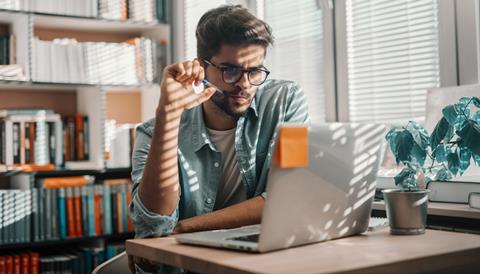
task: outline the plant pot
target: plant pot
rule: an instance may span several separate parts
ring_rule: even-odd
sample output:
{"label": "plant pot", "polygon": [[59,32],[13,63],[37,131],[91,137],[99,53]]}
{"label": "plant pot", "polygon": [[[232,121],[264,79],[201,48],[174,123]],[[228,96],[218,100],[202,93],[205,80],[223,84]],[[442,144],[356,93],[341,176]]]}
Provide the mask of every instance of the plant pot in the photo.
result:
{"label": "plant pot", "polygon": [[398,235],[413,235],[424,234],[426,225],[428,208],[428,194],[431,190],[411,190],[413,191],[394,189],[383,190],[386,211],[389,222],[391,234]]}

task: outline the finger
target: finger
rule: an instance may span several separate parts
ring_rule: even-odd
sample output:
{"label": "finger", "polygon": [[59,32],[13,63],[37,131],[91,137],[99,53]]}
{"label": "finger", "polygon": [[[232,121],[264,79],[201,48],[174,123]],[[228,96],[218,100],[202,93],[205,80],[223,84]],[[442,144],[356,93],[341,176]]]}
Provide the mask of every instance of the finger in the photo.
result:
{"label": "finger", "polygon": [[204,68],[200,66],[198,76],[196,82],[195,80],[195,85],[199,86],[198,85],[202,82],[200,81],[203,81],[205,77],[205,72]]}
{"label": "finger", "polygon": [[185,70],[183,63],[176,63],[178,64],[174,65],[173,69],[175,72],[175,79],[179,81],[184,76],[186,71]]}
{"label": "finger", "polygon": [[198,74],[199,76],[200,66],[200,62],[199,64],[198,60],[194,60],[192,63],[192,78],[196,79],[195,80],[195,84],[197,82]]}
{"label": "finger", "polygon": [[188,97],[184,103],[186,109],[189,109],[199,105],[208,100],[212,96],[215,94],[216,90],[215,88],[214,88],[211,87],[207,88],[203,91],[195,96]]}
{"label": "finger", "polygon": [[[183,66],[185,70],[185,73],[180,77],[179,81],[185,82],[192,78],[193,62],[189,61],[187,61],[183,63]],[[192,80],[191,82],[193,82]]]}

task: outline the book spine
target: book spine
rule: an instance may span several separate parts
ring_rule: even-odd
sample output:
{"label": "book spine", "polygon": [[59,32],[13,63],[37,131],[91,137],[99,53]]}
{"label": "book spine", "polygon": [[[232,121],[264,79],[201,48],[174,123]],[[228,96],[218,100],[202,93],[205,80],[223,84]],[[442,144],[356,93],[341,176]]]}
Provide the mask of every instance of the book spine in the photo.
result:
{"label": "book spine", "polygon": [[87,186],[83,186],[80,190],[81,190],[81,194],[82,214],[82,227],[83,233],[86,237],[87,236],[89,235],[88,214],[88,198],[87,191],[88,187]]}
{"label": "book spine", "polygon": [[95,223],[95,212],[94,191],[93,186],[87,186],[89,187],[88,194],[88,210],[89,236],[96,236]]}
{"label": "book spine", "polygon": [[43,202],[45,205],[45,239],[49,240],[52,239],[52,216],[51,218],[52,206],[51,202],[52,198],[52,189],[45,189],[45,199]]}
{"label": "book spine", "polygon": [[31,239],[32,229],[31,231],[33,216],[32,218],[33,213],[32,204],[32,195],[33,191],[32,189],[24,190],[25,194],[25,203],[26,213],[24,226],[25,232],[25,242],[30,242],[32,238]]}
{"label": "book spine", "polygon": [[30,261],[29,254],[27,253],[22,253],[21,256],[21,269],[22,269],[21,273],[30,273]]}
{"label": "book spine", "polygon": [[14,270],[13,270],[15,274],[20,274],[21,272],[21,258],[19,254],[15,254],[13,257],[13,260]]}
{"label": "book spine", "polygon": [[31,164],[35,164],[35,152],[34,145],[35,147],[36,129],[36,123],[34,122],[30,122],[30,126],[29,128],[30,134],[29,132],[30,140],[29,138],[30,145],[29,143],[30,153],[30,162]]}
{"label": "book spine", "polygon": [[31,227],[32,227],[32,237],[33,241],[38,241],[40,240],[39,235],[40,237],[39,226],[39,218],[38,199],[38,192],[39,192],[38,188],[32,188],[32,202],[31,200],[32,208],[32,219],[33,219]]}
{"label": "book spine", "polygon": [[24,151],[25,155],[24,156],[26,165],[31,163],[31,160],[30,155],[31,157],[30,148],[30,122],[26,122],[25,124],[24,131],[25,140],[24,147],[25,148]]}
{"label": "book spine", "polygon": [[39,253],[33,252],[30,253],[30,257],[31,273],[34,274],[38,274],[40,273],[39,262]]}
{"label": "book spine", "polygon": [[59,188],[58,191],[58,195],[57,200],[59,215],[58,213],[59,233],[60,239],[66,239],[67,237],[67,222],[66,201],[66,189],[64,188]]}
{"label": "book spine", "polygon": [[75,120],[75,134],[76,140],[77,156],[77,160],[84,160],[84,129],[83,131],[84,125],[84,120],[82,115],[80,114],[76,114],[74,118]]}
{"label": "book spine", "polygon": [[26,162],[26,157],[25,152],[26,148],[25,143],[26,143],[25,136],[25,123],[26,122],[22,121],[20,122],[19,123],[19,132],[20,132],[19,136],[20,140],[20,164],[25,164]]}
{"label": "book spine", "polygon": [[95,198],[95,227],[96,235],[102,235],[102,204],[101,195],[102,195],[101,191],[102,189],[100,185],[97,185],[94,187],[95,191],[95,195],[94,200]]}
{"label": "book spine", "polygon": [[0,274],[6,274],[6,260],[5,256],[0,256]]}
{"label": "book spine", "polygon": [[118,226],[118,218],[117,199],[117,187],[116,185],[112,185],[111,188],[111,201],[112,223],[113,233],[115,234],[119,233]]}
{"label": "book spine", "polygon": [[39,225],[39,240],[44,240],[46,239],[45,234],[46,236],[45,229],[46,225],[45,224],[46,211],[45,210],[45,189],[41,187],[42,188],[38,188],[38,200],[37,198],[38,209],[39,215],[38,213]]}
{"label": "book spine", "polygon": [[107,184],[103,184],[103,210],[104,214],[103,218],[104,226],[104,233],[107,234],[111,234],[112,232],[112,220],[111,205],[111,201],[110,186]]}
{"label": "book spine", "polygon": [[118,233],[123,233],[123,209],[122,211],[123,206],[122,201],[122,191],[120,186],[117,186],[116,196],[117,222],[117,229]]}
{"label": "book spine", "polygon": [[73,197],[72,188],[68,187],[67,189],[66,187],[66,197],[67,215],[67,219],[68,237],[75,237],[76,233],[75,228],[74,206],[74,202]]}
{"label": "book spine", "polygon": [[14,272],[14,263],[13,256],[9,255],[7,256],[6,257],[6,273],[11,274],[15,273]]}
{"label": "book spine", "polygon": [[84,134],[84,144],[83,142],[84,148],[84,160],[88,160],[90,159],[90,155],[89,151],[90,147],[89,140],[89,120],[88,116],[84,116],[84,128],[83,126]]}
{"label": "book spine", "polygon": [[14,122],[13,125],[13,163],[16,164],[20,164],[20,126],[18,122]]}
{"label": "book spine", "polygon": [[80,189],[79,187],[75,187],[74,190],[75,214],[75,221],[76,235],[80,237],[84,235],[82,224],[82,214],[81,210],[82,210],[81,200]]}
{"label": "book spine", "polygon": [[56,164],[56,137],[55,126],[54,122],[49,122],[47,123],[48,127],[48,142],[49,150],[48,148],[49,154],[49,162],[53,164]]}
{"label": "book spine", "polygon": [[127,232],[127,221],[128,223],[127,214],[127,199],[126,195],[127,189],[127,184],[123,184],[122,186],[121,195],[121,200],[122,226],[122,232]]}
{"label": "book spine", "polygon": [[131,203],[132,199],[131,193],[132,189],[132,184],[128,184],[126,195],[127,201],[126,207],[127,217],[127,231],[130,232],[134,231],[134,227],[132,219],[130,215],[129,207]]}
{"label": "book spine", "polygon": [[1,121],[0,119],[0,164],[6,164],[6,132],[5,121]]}
{"label": "book spine", "polygon": [[53,188],[49,190],[51,190],[51,218],[51,238],[54,239],[59,239],[59,224],[58,219],[59,221],[58,214],[58,205],[57,205],[59,189]]}

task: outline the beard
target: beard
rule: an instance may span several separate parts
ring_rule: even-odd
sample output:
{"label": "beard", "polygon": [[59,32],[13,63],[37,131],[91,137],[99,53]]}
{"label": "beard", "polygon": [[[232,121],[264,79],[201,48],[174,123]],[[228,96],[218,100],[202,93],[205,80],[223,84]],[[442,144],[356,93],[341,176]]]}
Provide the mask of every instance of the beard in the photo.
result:
{"label": "beard", "polygon": [[[219,94],[211,97],[212,102],[221,110],[227,115],[233,118],[237,119],[246,115],[251,104],[252,100],[251,96],[248,94],[242,94],[242,96],[246,97],[248,100],[248,106],[245,110],[241,110],[237,109],[234,105],[230,103],[229,98],[232,95],[228,94],[224,95]],[[236,92],[235,91],[235,95],[238,95],[240,93]]]}

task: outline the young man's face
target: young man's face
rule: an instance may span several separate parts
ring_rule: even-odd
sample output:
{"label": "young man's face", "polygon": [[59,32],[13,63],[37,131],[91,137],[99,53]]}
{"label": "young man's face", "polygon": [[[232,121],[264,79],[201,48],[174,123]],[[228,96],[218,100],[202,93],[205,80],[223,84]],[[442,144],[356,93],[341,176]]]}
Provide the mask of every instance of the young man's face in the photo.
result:
{"label": "young man's face", "polygon": [[[233,117],[237,118],[245,114],[251,104],[257,90],[258,86],[250,84],[248,73],[244,72],[236,83],[226,84],[222,79],[222,71],[212,65],[208,65],[206,71],[206,77],[210,82],[226,92],[226,96],[218,93],[210,98],[224,113]],[[242,68],[246,70],[254,68],[263,68],[263,64],[265,56],[265,48],[259,45],[238,46],[232,45],[222,45],[219,54],[212,57],[209,61],[217,66],[224,67]]]}

